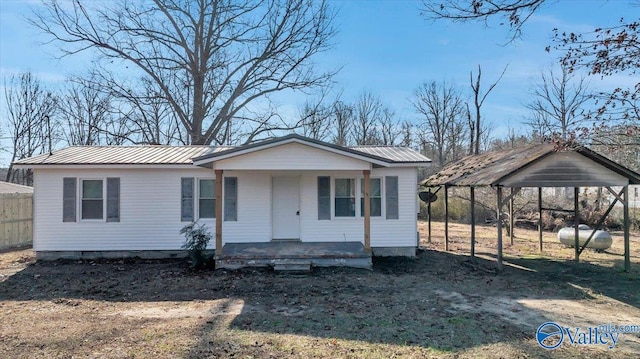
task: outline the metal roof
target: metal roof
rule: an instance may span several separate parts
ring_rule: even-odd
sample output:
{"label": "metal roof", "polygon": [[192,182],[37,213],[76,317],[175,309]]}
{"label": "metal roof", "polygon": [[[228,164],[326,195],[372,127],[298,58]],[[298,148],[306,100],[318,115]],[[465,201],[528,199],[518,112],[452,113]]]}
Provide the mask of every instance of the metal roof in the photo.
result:
{"label": "metal roof", "polygon": [[16,161],[14,165],[23,166],[52,165],[114,165],[179,164],[191,165],[197,160],[215,159],[231,154],[248,152],[293,141],[325,148],[348,155],[360,156],[370,160],[393,164],[422,164],[431,163],[430,159],[409,148],[377,146],[363,146],[351,148],[327,143],[294,134],[236,147],[230,146],[177,146],[155,145],[133,146],[73,146],[54,151],[50,154],[43,154]]}
{"label": "metal roof", "polygon": [[199,162],[200,165],[206,162],[212,162],[221,158],[228,158],[234,155],[239,155],[272,147],[288,143],[300,143],[340,153],[347,156],[360,157],[385,165],[390,164],[401,164],[422,165],[430,163],[432,160],[412,149],[403,147],[379,146],[369,146],[347,147],[337,145],[309,138],[296,134],[288,135],[233,148],[223,151],[208,154],[195,158],[193,162]]}
{"label": "metal roof", "polygon": [[418,152],[408,147],[386,146],[354,146],[349,148],[356,151],[387,159],[395,163],[422,163],[431,162],[430,159]]}
{"label": "metal roof", "polygon": [[144,146],[73,146],[54,151],[53,154],[43,154],[28,158],[16,161],[15,165],[61,165],[92,164],[96,165],[117,164],[192,164],[192,158],[211,153],[228,149],[230,147],[192,146],[178,146],[146,145]]}
{"label": "metal roof", "polygon": [[494,186],[499,184],[502,179],[556,152],[563,151],[574,151],[629,179],[629,184],[640,184],[640,174],[633,171],[583,146],[567,146],[563,147],[550,143],[536,145],[503,151],[497,151],[476,155],[467,156],[451,164],[419,183],[424,186]]}
{"label": "metal roof", "polygon": [[16,184],[2,181],[0,181],[0,193],[33,193],[33,187]]}

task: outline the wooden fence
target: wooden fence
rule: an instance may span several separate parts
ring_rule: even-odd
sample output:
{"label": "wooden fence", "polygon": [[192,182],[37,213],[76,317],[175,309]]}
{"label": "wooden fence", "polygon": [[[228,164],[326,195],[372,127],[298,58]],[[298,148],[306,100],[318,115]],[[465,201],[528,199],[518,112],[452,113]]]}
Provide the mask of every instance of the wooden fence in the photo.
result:
{"label": "wooden fence", "polygon": [[31,245],[33,241],[33,194],[29,193],[0,193],[0,250]]}

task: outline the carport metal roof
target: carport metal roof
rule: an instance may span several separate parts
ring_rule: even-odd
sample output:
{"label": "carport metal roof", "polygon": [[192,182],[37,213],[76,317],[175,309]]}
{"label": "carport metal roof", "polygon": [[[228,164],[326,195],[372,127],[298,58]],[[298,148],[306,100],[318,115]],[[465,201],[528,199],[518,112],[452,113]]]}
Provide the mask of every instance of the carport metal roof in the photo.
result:
{"label": "carport metal roof", "polygon": [[[546,143],[516,149],[484,153],[484,154],[467,156],[451,164],[419,183],[425,187],[448,186],[474,186],[541,187],[572,187],[576,185],[576,181],[585,181],[580,186],[598,185],[603,186],[615,186],[629,184],[640,184],[640,174],[633,171],[583,146],[560,146],[550,143]],[[620,183],[621,178],[626,179],[627,183]]]}

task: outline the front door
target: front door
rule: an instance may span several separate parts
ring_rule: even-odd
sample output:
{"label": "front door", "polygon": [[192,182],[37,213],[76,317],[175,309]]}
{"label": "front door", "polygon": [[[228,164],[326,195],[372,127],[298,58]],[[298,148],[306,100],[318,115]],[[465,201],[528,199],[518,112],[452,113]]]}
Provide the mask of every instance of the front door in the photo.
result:
{"label": "front door", "polygon": [[273,229],[272,238],[275,240],[290,239],[300,239],[300,192],[299,177],[273,177],[272,182],[272,223]]}

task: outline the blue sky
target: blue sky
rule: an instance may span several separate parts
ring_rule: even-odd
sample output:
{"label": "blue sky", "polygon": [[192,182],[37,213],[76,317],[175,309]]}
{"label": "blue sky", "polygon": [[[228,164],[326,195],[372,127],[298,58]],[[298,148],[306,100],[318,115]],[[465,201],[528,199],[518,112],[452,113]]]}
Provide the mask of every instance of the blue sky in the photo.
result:
{"label": "blue sky", "polygon": [[[640,8],[627,1],[594,0],[590,1],[551,1],[529,20],[523,29],[523,38],[506,45],[509,30],[498,25],[499,19],[490,23],[487,29],[483,23],[460,24],[445,21],[429,22],[419,15],[420,3],[415,1],[373,1],[355,0],[345,1],[329,0],[338,10],[335,24],[338,30],[334,48],[318,57],[316,61],[321,68],[343,67],[336,77],[336,91],[342,91],[344,101],[353,101],[364,89],[380,96],[384,103],[394,110],[400,120],[418,120],[407,99],[420,84],[427,81],[444,81],[458,87],[463,94],[470,95],[469,72],[482,65],[484,88],[493,82],[508,64],[507,70],[502,80],[487,99],[483,108],[483,116],[492,124],[493,136],[502,137],[511,128],[524,132],[521,123],[527,112],[523,105],[529,100],[529,92],[540,71],[556,64],[560,53],[543,51],[551,43],[552,29],[579,32],[590,31],[599,26],[615,25],[621,16],[640,13]],[[42,39],[36,30],[28,26],[23,19],[29,12],[30,6],[37,6],[38,1],[0,0],[0,74],[2,78],[15,73],[32,70],[51,89],[62,85],[67,75],[78,73],[89,66],[91,56],[86,55],[58,60],[53,57],[56,52],[55,47],[39,45]],[[590,78],[592,90],[604,90],[627,84],[634,84],[638,81],[623,74],[604,79]],[[294,115],[305,98],[301,95],[276,97],[283,115]],[[0,95],[0,126],[6,126],[4,115],[4,94]],[[7,163],[6,154],[0,154],[0,166]]]}

